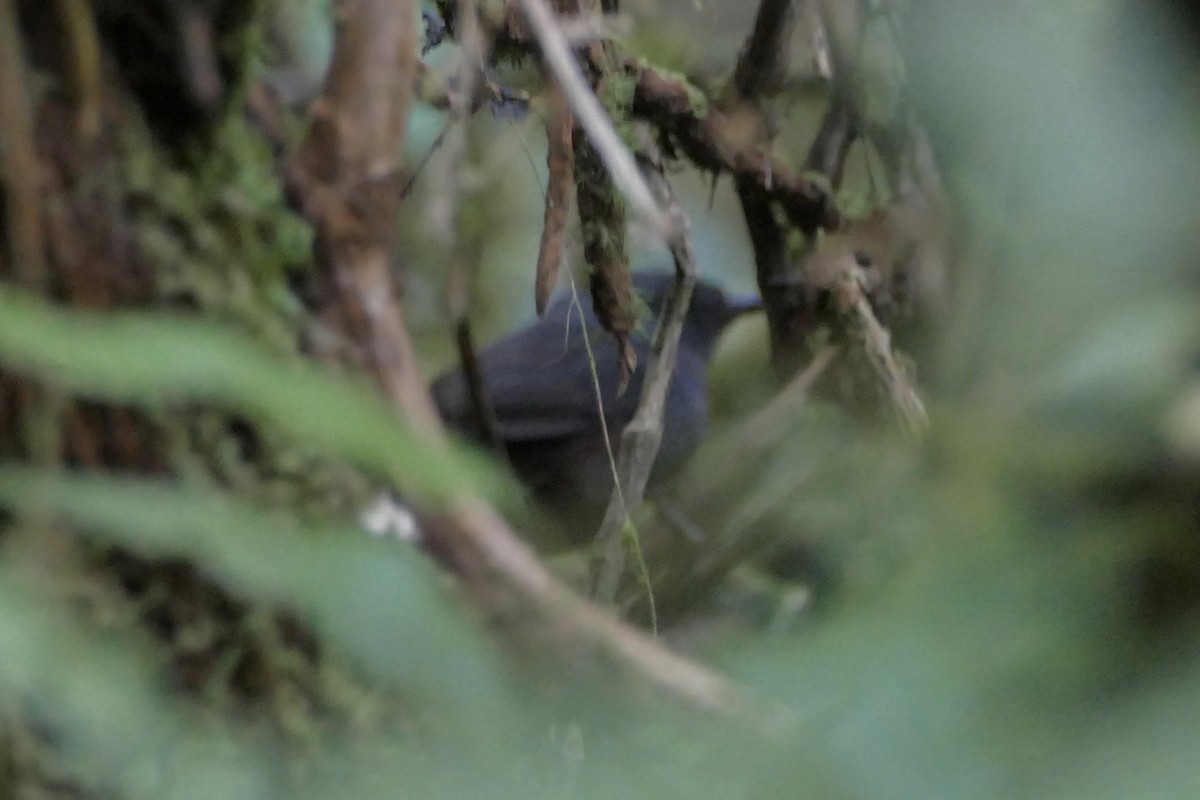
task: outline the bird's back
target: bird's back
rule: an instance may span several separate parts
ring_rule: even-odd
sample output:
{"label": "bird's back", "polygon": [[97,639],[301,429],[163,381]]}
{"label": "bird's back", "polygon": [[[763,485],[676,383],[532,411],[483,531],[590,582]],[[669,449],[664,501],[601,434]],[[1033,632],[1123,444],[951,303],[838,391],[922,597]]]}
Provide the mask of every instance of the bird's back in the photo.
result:
{"label": "bird's back", "polygon": [[[665,274],[636,274],[635,287],[646,300],[646,314],[631,339],[639,360],[624,392],[619,391],[617,348],[612,336],[600,329],[587,295],[579,293],[582,316],[570,295],[559,295],[539,321],[484,348],[477,357],[484,388],[492,405],[509,459],[521,480],[544,497],[602,503],[612,491],[612,470],[605,442],[600,408],[614,449],[638,405],[650,351],[649,339],[671,277]],[[717,288],[701,283],[694,299],[700,303],[686,325],[674,376],[667,395],[662,445],[654,470],[659,474],[686,459],[704,434],[708,422],[706,366],[717,334],[735,313]],[[478,442],[484,439],[462,370],[454,369],[441,376],[431,387],[441,414],[451,428]]]}

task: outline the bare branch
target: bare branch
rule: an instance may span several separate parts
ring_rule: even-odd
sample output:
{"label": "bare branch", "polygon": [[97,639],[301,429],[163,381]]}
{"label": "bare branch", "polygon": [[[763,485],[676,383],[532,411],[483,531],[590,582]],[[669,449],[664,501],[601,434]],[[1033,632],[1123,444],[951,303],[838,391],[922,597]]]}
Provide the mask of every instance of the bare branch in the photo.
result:
{"label": "bare branch", "polygon": [[[703,91],[677,74],[662,72],[636,59],[627,59],[616,66],[636,82],[631,114],[652,123],[671,146],[678,147],[697,168],[717,173],[727,173],[747,181],[764,193],[772,203],[777,203],[794,225],[807,232],[822,227],[837,227],[837,212],[823,187],[806,179],[789,165],[773,157],[756,142],[747,142],[728,133],[735,128],[729,114],[707,101]],[[521,16],[511,12],[497,33],[497,49],[529,53],[535,43]],[[510,7],[524,0],[508,0]]]}
{"label": "bare branch", "polygon": [[[703,541],[703,546],[680,547],[680,536],[668,534],[650,538],[645,544],[647,563],[670,563],[670,568],[652,576],[651,588],[656,608],[667,615],[676,613],[696,598],[704,596],[734,569],[763,548],[774,535],[771,526],[756,526],[746,520],[714,538],[701,534],[690,542]],[[816,384],[847,348],[840,345],[825,345],[807,363],[768,404],[721,438],[720,450],[722,462],[755,463],[763,459],[808,401]],[[689,471],[691,479],[681,487],[681,509],[701,507],[714,496],[721,496],[730,475],[725,469]],[[629,609],[646,596],[646,587],[625,581],[620,590],[618,608]],[[669,504],[660,504],[658,509],[677,531],[689,525],[685,515],[673,515]]]}
{"label": "bare branch", "polygon": [[792,224],[803,231],[810,232],[820,227],[836,227],[838,220],[836,208],[825,189],[764,150],[760,143],[747,143],[729,135],[731,116],[713,104],[707,103],[697,88],[678,78],[641,65],[627,65],[637,71],[632,114],[656,126],[668,142],[682,151],[697,168],[717,173],[726,173],[754,188],[766,200],[779,206]]}
{"label": "bare branch", "polygon": [[500,463],[507,463],[508,457],[496,414],[489,397],[477,356],[469,318],[470,288],[479,260],[478,236],[463,229],[461,217],[462,204],[471,191],[467,174],[472,168],[469,141],[471,135],[470,116],[479,80],[489,47],[479,20],[476,0],[464,0],[458,4],[457,30],[460,47],[454,92],[449,93],[450,113],[443,146],[434,163],[436,170],[431,181],[433,197],[425,211],[432,220],[431,229],[449,255],[447,294],[457,349],[471,404],[485,440]]}
{"label": "bare branch", "polygon": [[750,458],[766,449],[777,437],[788,421],[796,417],[807,402],[815,384],[842,351],[842,347],[838,345],[825,345],[814,355],[806,368],[795,375],[768,404],[739,426],[733,440],[741,452]]}
{"label": "bare branch", "polygon": [[610,120],[592,91],[557,24],[552,11],[543,0],[519,0],[536,37],[546,61],[565,93],[578,122],[585,130],[617,184],[636,210],[666,242],[672,237],[671,219],[657,204],[644,178],[638,170],[632,155],[615,131]]}
{"label": "bare branch", "polygon": [[564,660],[590,655],[603,655],[641,680],[699,708],[722,713],[755,711],[750,693],[709,669],[674,653],[641,632],[627,626],[610,613],[588,603],[555,578],[524,542],[516,538],[503,520],[485,506],[468,502],[452,513],[440,517],[425,526],[435,538],[445,557],[455,565],[463,586],[478,608],[489,613],[490,621],[512,635],[529,637]]}
{"label": "bare branch", "polygon": [[837,276],[834,293],[839,309],[846,318],[851,337],[860,342],[874,371],[884,387],[901,421],[911,433],[920,434],[928,430],[928,420],[924,405],[906,370],[902,367],[893,352],[890,333],[877,319],[864,290],[867,280],[861,268],[855,262],[852,256],[844,256]]}
{"label": "bare branch", "polygon": [[629,522],[631,513],[641,504],[652,467],[661,444],[666,396],[676,363],[680,338],[698,273],[691,237],[690,224],[661,169],[661,164],[655,153],[655,181],[665,201],[664,206],[673,217],[675,234],[668,242],[675,265],[675,281],[654,340],[650,359],[637,411],[622,433],[617,468],[617,481],[596,539],[596,550],[593,563],[592,597],[601,604],[610,605],[614,602],[624,566],[624,546],[620,533]]}

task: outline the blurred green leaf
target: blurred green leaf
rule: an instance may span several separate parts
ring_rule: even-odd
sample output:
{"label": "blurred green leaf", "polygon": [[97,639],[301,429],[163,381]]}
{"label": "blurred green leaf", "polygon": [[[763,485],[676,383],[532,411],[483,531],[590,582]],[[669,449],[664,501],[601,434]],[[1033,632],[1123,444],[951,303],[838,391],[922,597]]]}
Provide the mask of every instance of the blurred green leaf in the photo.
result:
{"label": "blurred green leaf", "polygon": [[[0,467],[0,503],[36,520],[47,515],[149,557],[183,557],[239,595],[297,611],[315,624],[323,639],[333,643],[373,676],[415,693],[415,697],[453,700],[451,712],[470,715],[466,731],[496,720],[496,702],[506,696],[500,676],[492,667],[493,649],[462,617],[433,568],[415,548],[373,539],[355,528],[302,526],[291,514],[267,511],[233,500],[219,491],[98,475],[65,475],[43,470]],[[443,691],[448,680],[457,688],[453,696]]]}
{"label": "blurred green leaf", "polygon": [[59,753],[55,771],[77,785],[92,790],[83,796],[116,796],[130,798],[193,798],[217,796],[234,800],[278,796],[279,775],[271,766],[271,751],[245,729],[202,723],[189,713],[188,705],[165,694],[148,653],[126,646],[77,622],[71,610],[34,584],[30,578],[8,564],[0,566],[0,639],[4,644],[4,656],[0,661],[0,711],[11,714],[18,709],[36,715],[41,735],[53,740]]}
{"label": "blurred green leaf", "polygon": [[181,317],[147,313],[90,313],[57,309],[10,289],[0,289],[0,361],[17,370],[45,377],[65,389],[89,397],[154,406],[172,402],[210,402],[233,408],[259,421],[274,424],[308,445],[323,448],[393,483],[395,487],[423,500],[444,501],[461,492],[475,492],[492,499],[504,496],[509,484],[481,457],[452,443],[444,449],[425,442],[374,392],[297,360],[288,362],[224,326]]}

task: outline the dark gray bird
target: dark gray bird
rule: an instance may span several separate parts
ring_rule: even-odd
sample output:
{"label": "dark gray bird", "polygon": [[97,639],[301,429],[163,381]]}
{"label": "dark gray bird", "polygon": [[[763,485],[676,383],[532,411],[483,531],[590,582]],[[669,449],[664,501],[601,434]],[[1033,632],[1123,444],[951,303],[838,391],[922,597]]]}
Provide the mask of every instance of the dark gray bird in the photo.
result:
{"label": "dark gray bird", "polygon": [[[555,298],[541,319],[480,351],[478,358],[483,384],[495,411],[500,436],[515,472],[539,497],[557,507],[601,509],[612,491],[613,477],[604,442],[596,391],[582,332],[586,329],[593,349],[604,414],[613,447],[617,448],[621,433],[636,411],[650,355],[650,342],[673,278],[669,273],[647,272],[634,275],[634,289],[647,306],[632,340],[639,361],[625,392],[619,394],[616,343],[599,325],[586,292],[579,292],[584,312],[582,323],[569,293]],[[709,283],[697,282],[681,336],[676,369],[666,397],[662,443],[652,476],[653,482],[680,465],[702,440],[708,424],[707,367],[720,333],[739,314],[761,307],[758,298],[734,298]],[[439,376],[431,390],[446,425],[468,438],[482,442],[485,434],[477,418],[462,370],[456,369]]]}

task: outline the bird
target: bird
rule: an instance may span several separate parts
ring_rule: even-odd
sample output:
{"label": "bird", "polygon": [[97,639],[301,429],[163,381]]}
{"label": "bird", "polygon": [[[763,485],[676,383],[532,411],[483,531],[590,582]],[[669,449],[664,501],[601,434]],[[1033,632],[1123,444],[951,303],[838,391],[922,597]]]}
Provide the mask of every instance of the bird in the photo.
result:
{"label": "bird", "polygon": [[[570,291],[553,297],[542,318],[480,350],[477,359],[482,385],[495,414],[497,431],[514,474],[545,505],[573,522],[572,528],[593,533],[613,488],[613,469],[605,439],[605,427],[613,449],[618,448],[621,432],[636,412],[649,361],[652,337],[674,279],[670,272],[648,271],[634,273],[633,288],[644,304],[632,341],[638,362],[622,392],[617,342],[600,328],[589,296],[579,292],[578,307]],[[707,369],[721,332],[739,315],[761,308],[760,298],[729,294],[707,281],[697,281],[681,334],[675,370],[665,398],[663,436],[651,476],[652,487],[677,470],[699,444],[707,430],[709,415]],[[434,380],[430,390],[447,428],[476,443],[485,444],[487,435],[472,401],[464,371],[455,367]]]}

